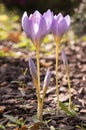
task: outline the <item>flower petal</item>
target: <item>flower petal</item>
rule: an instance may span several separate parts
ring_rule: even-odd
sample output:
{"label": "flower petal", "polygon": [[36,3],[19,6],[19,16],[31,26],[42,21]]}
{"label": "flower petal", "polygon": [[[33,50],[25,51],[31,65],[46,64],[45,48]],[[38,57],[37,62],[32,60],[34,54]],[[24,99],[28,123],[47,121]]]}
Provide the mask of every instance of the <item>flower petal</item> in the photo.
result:
{"label": "flower petal", "polygon": [[51,29],[52,29],[53,34],[59,36],[59,33],[58,26],[60,22],[63,18],[63,16],[60,12],[58,15],[55,15],[53,20]]}
{"label": "flower petal", "polygon": [[70,17],[71,16],[67,15],[63,18],[66,20],[68,28],[70,25]]}
{"label": "flower petal", "polygon": [[69,27],[67,22],[65,18],[59,23],[58,28],[59,36],[61,36],[62,37],[66,31],[67,31]]}
{"label": "flower petal", "polygon": [[37,38],[39,35],[41,41],[48,32],[47,31],[47,26],[44,18],[42,17],[40,21],[39,28],[39,32],[37,34]]}
{"label": "flower petal", "polygon": [[43,15],[44,18],[46,23],[48,32],[49,32],[52,24],[53,18],[53,14],[49,8],[48,11],[45,13]]}
{"label": "flower petal", "polygon": [[63,15],[60,13],[56,16],[55,14],[54,19],[58,22],[56,23],[61,23],[59,22],[63,19]]}
{"label": "flower petal", "polygon": [[38,33],[39,29],[40,19],[41,21],[42,15],[38,12],[40,11],[35,11],[30,19],[31,19],[33,26],[35,35]]}
{"label": "flower petal", "polygon": [[33,40],[34,36],[34,32],[32,23],[27,14],[27,12],[24,12],[22,19],[22,25],[23,29],[30,39]]}

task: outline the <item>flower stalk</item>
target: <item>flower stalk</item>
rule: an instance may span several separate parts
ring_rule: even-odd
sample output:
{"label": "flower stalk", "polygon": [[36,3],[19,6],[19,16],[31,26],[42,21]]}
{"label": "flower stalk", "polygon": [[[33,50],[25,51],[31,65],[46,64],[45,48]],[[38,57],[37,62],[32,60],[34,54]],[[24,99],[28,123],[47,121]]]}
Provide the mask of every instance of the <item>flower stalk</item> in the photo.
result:
{"label": "flower stalk", "polygon": [[59,53],[59,49],[60,39],[56,37],[55,36],[56,46],[56,90],[57,102],[57,115],[59,112],[60,107],[59,104],[59,92],[58,79],[58,61]]}
{"label": "flower stalk", "polygon": [[69,96],[69,107],[68,105],[69,109],[70,111],[71,109],[72,102],[71,97],[71,92],[70,79],[69,67],[67,58],[65,54],[64,50],[62,50],[62,57],[65,68],[65,70],[68,82],[68,86]]}
{"label": "flower stalk", "polygon": [[59,105],[59,96],[58,81],[58,64],[59,50],[60,40],[61,42],[62,37],[67,30],[68,30],[70,23],[70,16],[68,15],[67,14],[64,18],[63,16],[60,12],[58,15],[54,15],[54,16],[51,28],[53,35],[55,39],[56,45],[56,89],[57,103],[57,111],[58,113],[60,108]]}
{"label": "flower stalk", "polygon": [[37,114],[38,120],[42,121],[43,119],[43,108],[42,99],[38,100],[38,101]]}
{"label": "flower stalk", "polygon": [[38,81],[37,90],[38,88],[38,100],[40,100],[40,66],[39,55],[39,51],[40,51],[39,47],[37,48],[36,49],[36,53],[37,65],[37,69]]}
{"label": "flower stalk", "polygon": [[[42,110],[41,104],[40,91],[40,73],[39,69],[40,70],[39,66],[40,68],[39,63],[39,54],[38,56],[39,52],[37,51],[38,52],[37,55],[37,63],[38,67],[37,65],[38,68],[37,69],[36,71],[36,69],[35,65],[31,58],[29,58],[29,64],[30,72],[32,76],[34,84],[36,88],[37,98],[38,104],[37,111],[37,115],[39,120],[42,120],[42,112],[41,108]],[[37,70],[39,71],[38,72],[38,74],[37,74]],[[39,79],[38,81],[38,77],[39,75]]]}
{"label": "flower stalk", "polygon": [[69,71],[69,67],[68,66],[64,69],[66,69],[66,73],[68,81],[68,85],[69,95],[69,110],[71,110],[72,101],[71,100],[71,91],[70,80]]}
{"label": "flower stalk", "polygon": [[36,52],[37,66],[37,70],[38,80],[37,91],[38,89],[38,94],[37,99],[38,97],[38,102],[37,115],[39,120],[42,121],[42,117],[43,109],[41,98],[40,93],[40,59],[39,55],[40,49],[39,47],[36,48]]}
{"label": "flower stalk", "polygon": [[43,109],[44,99],[46,94],[47,88],[49,85],[51,75],[49,70],[47,71],[44,81],[43,91],[43,95],[41,97],[40,90],[40,59],[39,55],[40,51],[40,49],[37,45],[36,49],[36,53],[37,65],[37,71],[36,73],[36,69],[35,65],[31,59],[29,59],[29,63],[30,61],[29,65],[31,74],[33,78],[34,83],[36,87],[37,95],[38,106],[37,109],[37,116],[40,121],[42,121],[43,117]]}

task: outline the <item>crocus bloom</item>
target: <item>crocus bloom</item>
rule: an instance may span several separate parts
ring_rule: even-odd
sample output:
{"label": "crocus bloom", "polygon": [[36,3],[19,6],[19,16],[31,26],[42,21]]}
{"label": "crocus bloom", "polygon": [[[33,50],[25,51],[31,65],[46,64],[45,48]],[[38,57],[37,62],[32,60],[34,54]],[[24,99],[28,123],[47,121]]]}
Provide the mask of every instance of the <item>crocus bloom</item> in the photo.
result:
{"label": "crocus bloom", "polygon": [[57,38],[61,39],[65,32],[69,29],[70,23],[70,16],[68,15],[67,14],[64,18],[63,16],[60,12],[59,14],[54,16],[51,29],[53,34],[55,35],[53,36],[59,37]]}
{"label": "crocus bloom", "polygon": [[[46,13],[45,12],[43,16],[39,11],[36,11],[28,17],[27,12],[24,12],[22,19],[22,25],[23,29],[26,33],[30,39],[31,39],[35,46],[36,48],[38,46],[39,48],[40,43],[43,39],[45,35],[49,32],[50,27],[52,23],[52,17],[51,19],[52,15],[52,13],[49,9]],[[48,19],[48,21],[47,20],[45,19]],[[48,22],[49,21],[49,25]]]}

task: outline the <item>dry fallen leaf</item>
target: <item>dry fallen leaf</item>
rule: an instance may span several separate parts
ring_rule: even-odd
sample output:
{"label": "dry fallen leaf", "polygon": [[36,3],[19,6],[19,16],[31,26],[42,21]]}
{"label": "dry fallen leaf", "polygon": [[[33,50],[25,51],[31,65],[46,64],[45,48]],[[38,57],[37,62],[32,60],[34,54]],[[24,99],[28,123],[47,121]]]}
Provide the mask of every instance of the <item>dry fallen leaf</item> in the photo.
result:
{"label": "dry fallen leaf", "polygon": [[18,31],[13,31],[9,33],[8,36],[8,40],[10,40],[17,43],[18,42],[20,41],[20,32]]}
{"label": "dry fallen leaf", "polygon": [[27,130],[27,128],[24,124],[23,127],[22,125],[20,130]]}
{"label": "dry fallen leaf", "polygon": [[27,127],[25,125],[21,126],[20,128],[18,127],[17,126],[15,130],[27,130]]}
{"label": "dry fallen leaf", "polygon": [[5,108],[5,106],[0,106],[0,114],[2,114],[4,112]]}
{"label": "dry fallen leaf", "polygon": [[3,47],[3,51],[5,52],[9,52],[10,50],[10,48],[8,47]]}
{"label": "dry fallen leaf", "polygon": [[19,130],[19,128],[17,127],[13,130]]}
{"label": "dry fallen leaf", "polygon": [[40,122],[36,122],[38,123],[34,123],[30,128],[30,130],[39,130]]}

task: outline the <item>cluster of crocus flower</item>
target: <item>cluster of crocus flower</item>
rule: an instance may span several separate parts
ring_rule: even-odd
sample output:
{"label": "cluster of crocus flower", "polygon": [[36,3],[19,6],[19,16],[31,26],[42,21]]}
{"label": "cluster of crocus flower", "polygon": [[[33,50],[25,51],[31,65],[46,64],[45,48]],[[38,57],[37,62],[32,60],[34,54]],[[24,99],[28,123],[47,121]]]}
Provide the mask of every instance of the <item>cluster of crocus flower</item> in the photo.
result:
{"label": "cluster of crocus flower", "polygon": [[43,95],[41,99],[40,90],[40,69],[39,58],[40,46],[44,38],[47,34],[52,33],[54,37],[56,44],[56,86],[57,102],[57,107],[59,111],[59,99],[58,82],[58,59],[59,45],[62,38],[62,37],[69,28],[70,24],[70,17],[71,16],[67,15],[64,17],[60,12],[58,15],[54,15],[52,11],[51,13],[51,10],[47,10],[43,15],[38,11],[36,11],[28,17],[27,12],[24,12],[22,19],[22,25],[23,29],[27,35],[31,40],[32,41],[34,46],[35,46],[36,51],[37,65],[37,71],[34,63],[30,58],[29,60],[29,64],[30,70],[34,83],[36,87],[38,102],[38,117],[41,121],[42,119],[42,113],[44,98],[45,94],[47,90],[48,85],[49,85],[50,76],[50,72],[49,69],[45,77],[44,84]]}

